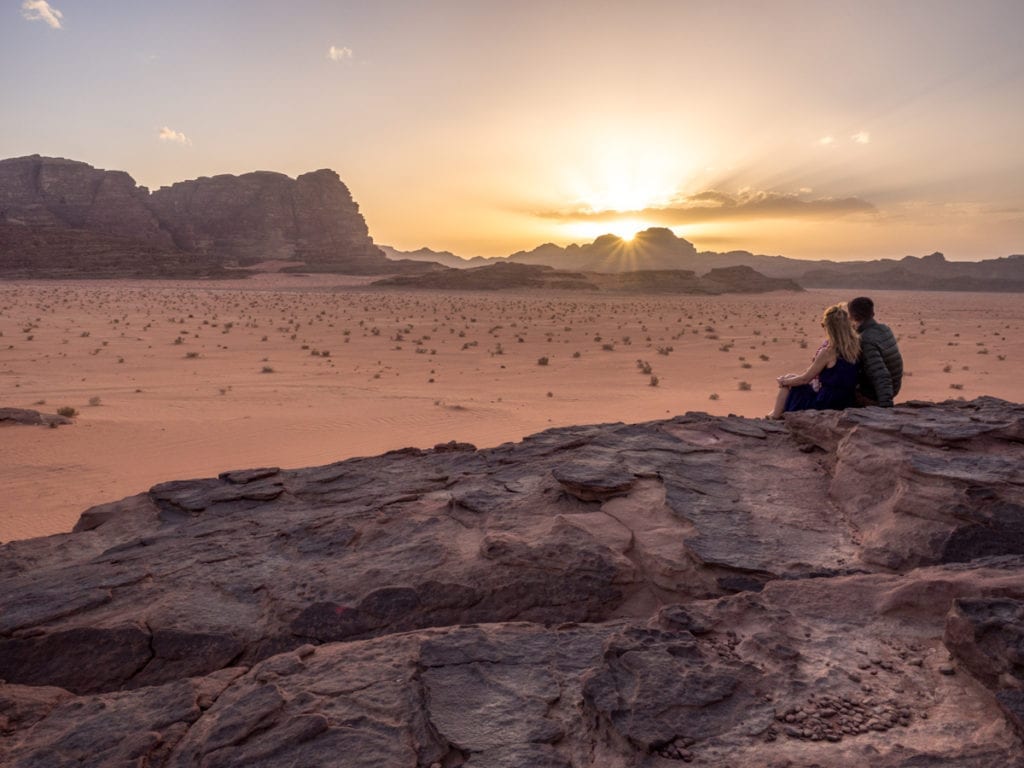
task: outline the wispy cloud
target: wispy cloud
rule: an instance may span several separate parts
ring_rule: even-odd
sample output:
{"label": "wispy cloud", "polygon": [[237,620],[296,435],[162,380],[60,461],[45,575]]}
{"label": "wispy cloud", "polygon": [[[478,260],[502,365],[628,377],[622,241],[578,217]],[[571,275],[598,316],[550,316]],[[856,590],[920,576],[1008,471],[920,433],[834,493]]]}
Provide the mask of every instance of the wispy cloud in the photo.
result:
{"label": "wispy cloud", "polygon": [[55,29],[62,29],[62,23],[63,13],[59,10],[51,6],[47,0],[24,0],[21,9],[23,18],[30,21],[43,21],[51,27]]}
{"label": "wispy cloud", "polygon": [[176,143],[191,146],[192,142],[184,133],[174,130],[164,125],[160,130],[157,137],[162,141]]}
{"label": "wispy cloud", "polygon": [[354,53],[352,49],[348,47],[338,47],[331,45],[327,53],[327,58],[330,60],[335,62],[352,59],[354,57]]}
{"label": "wispy cloud", "polygon": [[835,218],[856,214],[874,214],[878,211],[871,203],[856,197],[835,198],[827,197],[805,200],[800,195],[751,190],[745,190],[733,195],[714,190],[708,190],[685,198],[670,206],[650,208],[636,211],[542,211],[537,213],[539,217],[569,221],[615,221],[626,216],[664,225],[678,225],[727,220]]}
{"label": "wispy cloud", "polygon": [[871,136],[869,132],[865,131],[859,131],[850,137],[853,142],[859,144],[868,144],[871,140]]}
{"label": "wispy cloud", "polygon": [[832,146],[835,142],[835,138],[830,135],[818,138],[817,144],[821,146]]}

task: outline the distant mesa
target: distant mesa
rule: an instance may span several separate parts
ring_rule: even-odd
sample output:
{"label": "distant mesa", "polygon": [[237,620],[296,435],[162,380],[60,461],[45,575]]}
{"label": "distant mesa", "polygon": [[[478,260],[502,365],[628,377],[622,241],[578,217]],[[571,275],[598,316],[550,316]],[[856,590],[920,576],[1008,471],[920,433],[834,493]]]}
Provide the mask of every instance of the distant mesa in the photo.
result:
{"label": "distant mesa", "polygon": [[0,161],[0,274],[12,277],[213,277],[239,274],[238,269],[266,260],[294,260],[302,270],[368,274],[392,273],[423,266],[390,262],[373,243],[364,220],[347,187],[333,170],[321,169],[292,179],[283,174],[260,171],[237,176],[221,175],[180,182],[151,193],[124,172],[97,169],[83,162],[35,155]]}
{"label": "distant mesa", "polygon": [[702,277],[690,270],[641,270],[611,273],[579,272],[555,269],[549,266],[500,261],[490,265],[465,269],[450,268],[421,275],[408,275],[391,277],[373,282],[374,286],[445,290],[489,290],[534,289],[596,291],[622,293],[667,294],[688,294],[759,293],[779,290],[798,291],[804,290],[792,280],[767,277],[748,267],[740,266],[714,269]]}
{"label": "distant mesa", "polygon": [[778,255],[764,255],[743,251],[718,252],[697,250],[690,241],[677,237],[670,229],[658,227],[638,232],[631,241],[626,241],[613,234],[603,235],[590,244],[561,246],[549,243],[505,257],[466,260],[448,252],[438,253],[428,250],[406,252],[384,249],[390,258],[414,259],[435,256],[433,260],[446,266],[463,269],[503,262],[549,266],[558,270],[607,273],[623,273],[654,270],[686,270],[706,276],[711,270],[736,267],[748,267],[767,277],[793,280],[805,287],[867,289],[990,291],[1024,291],[1024,256],[1018,255],[972,262],[950,262],[939,252],[922,257],[906,256],[900,259],[842,262],[794,259]]}

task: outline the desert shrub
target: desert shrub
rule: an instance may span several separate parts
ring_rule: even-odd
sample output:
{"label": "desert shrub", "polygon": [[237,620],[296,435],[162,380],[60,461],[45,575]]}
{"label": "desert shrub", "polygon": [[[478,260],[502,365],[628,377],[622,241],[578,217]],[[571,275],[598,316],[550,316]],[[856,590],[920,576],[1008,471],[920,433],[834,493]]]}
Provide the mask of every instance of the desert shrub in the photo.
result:
{"label": "desert shrub", "polygon": [[274,368],[268,365],[264,365],[261,370],[261,373],[265,374],[274,373]]}
{"label": "desert shrub", "polygon": [[57,414],[64,417],[69,418],[74,418],[79,414],[75,408],[68,406],[64,406],[57,409]]}
{"label": "desert shrub", "polygon": [[657,387],[659,384],[659,377],[655,375],[651,375],[649,381],[649,386],[653,387]]}
{"label": "desert shrub", "polygon": [[89,398],[88,405],[95,407],[101,405],[101,398],[98,396],[93,396]]}
{"label": "desert shrub", "polygon": [[572,356],[574,357],[572,358],[579,358],[581,357],[581,353],[579,351],[575,351]]}
{"label": "desert shrub", "polygon": [[199,358],[200,354],[198,351],[190,351],[185,354],[185,359],[195,359]]}
{"label": "desert shrub", "polygon": [[964,385],[963,384],[955,383],[951,383],[950,385],[950,389],[957,390],[962,390]]}
{"label": "desert shrub", "polygon": [[547,356],[543,356],[537,359],[537,364],[540,366],[547,366],[549,363],[549,359]]}
{"label": "desert shrub", "polygon": [[719,395],[716,393],[711,393],[709,396],[709,400],[715,401],[719,400]]}
{"label": "desert shrub", "polygon": [[738,389],[741,391],[750,391],[752,388],[750,383],[745,381],[740,381],[738,384]]}

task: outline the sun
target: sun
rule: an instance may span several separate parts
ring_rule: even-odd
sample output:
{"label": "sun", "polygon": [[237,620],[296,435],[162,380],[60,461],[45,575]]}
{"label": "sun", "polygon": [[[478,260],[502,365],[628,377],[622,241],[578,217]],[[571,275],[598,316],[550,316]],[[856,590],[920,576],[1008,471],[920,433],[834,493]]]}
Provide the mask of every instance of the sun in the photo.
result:
{"label": "sun", "polygon": [[601,220],[582,220],[566,222],[562,227],[571,237],[589,240],[593,240],[604,235],[612,234],[627,243],[632,242],[638,233],[654,225],[650,223],[636,218],[624,218],[605,221]]}
{"label": "sun", "polygon": [[632,242],[639,232],[648,228],[650,224],[638,219],[629,218],[621,220],[610,222],[606,231],[617,236],[622,240],[626,242]]}

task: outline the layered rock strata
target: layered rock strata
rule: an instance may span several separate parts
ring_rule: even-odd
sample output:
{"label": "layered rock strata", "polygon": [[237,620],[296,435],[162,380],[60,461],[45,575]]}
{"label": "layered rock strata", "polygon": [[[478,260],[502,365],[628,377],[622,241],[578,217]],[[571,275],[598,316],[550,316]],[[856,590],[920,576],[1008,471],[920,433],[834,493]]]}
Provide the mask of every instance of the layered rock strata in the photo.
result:
{"label": "layered rock strata", "polygon": [[659,422],[558,428],[485,451],[458,442],[300,470],[269,468],[226,472],[217,478],[164,483],[150,492],[85,511],[74,533],[6,544],[0,559],[0,765],[278,766],[282,765],[558,767],[695,765],[738,768],[1024,766],[1021,707],[1024,684],[1024,406],[984,398],[965,402],[789,415],[785,423],[691,414]]}

